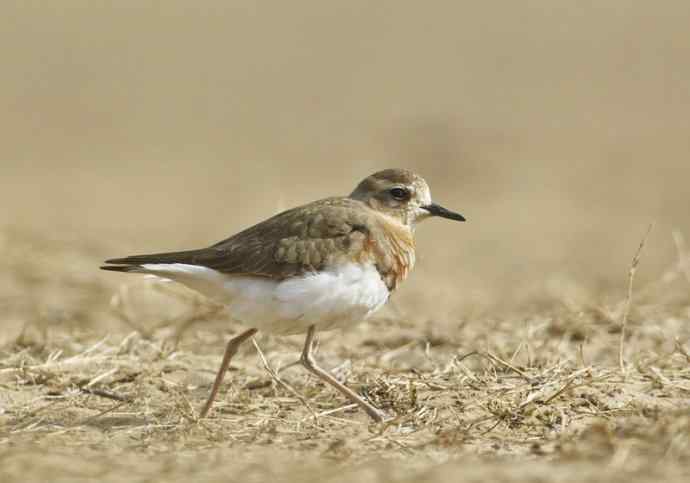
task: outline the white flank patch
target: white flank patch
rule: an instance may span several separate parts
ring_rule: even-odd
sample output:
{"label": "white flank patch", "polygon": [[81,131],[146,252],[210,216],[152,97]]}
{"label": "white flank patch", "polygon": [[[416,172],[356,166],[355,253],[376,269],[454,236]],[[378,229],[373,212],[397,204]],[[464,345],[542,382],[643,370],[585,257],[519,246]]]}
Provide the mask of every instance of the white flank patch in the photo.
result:
{"label": "white flank patch", "polygon": [[159,277],[176,281],[228,306],[233,317],[251,327],[277,334],[293,334],[306,332],[309,326],[316,325],[317,330],[326,330],[361,321],[383,305],[387,300],[389,292],[374,265],[363,266],[352,263],[309,275],[277,281],[261,277],[224,274],[204,266],[177,264],[149,264],[141,265],[145,272]]}

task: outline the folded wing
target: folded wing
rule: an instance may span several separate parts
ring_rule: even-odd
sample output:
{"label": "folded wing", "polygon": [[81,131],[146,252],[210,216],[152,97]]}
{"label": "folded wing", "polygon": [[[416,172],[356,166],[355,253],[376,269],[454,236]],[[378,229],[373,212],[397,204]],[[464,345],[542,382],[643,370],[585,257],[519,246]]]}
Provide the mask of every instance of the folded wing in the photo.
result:
{"label": "folded wing", "polygon": [[370,232],[368,210],[361,202],[347,198],[330,198],[280,213],[229,238],[207,248],[184,251],[132,256],[107,260],[101,269],[124,272],[147,272],[143,265],[178,264],[194,265],[212,269],[222,273],[266,277],[279,280],[320,270],[343,261],[354,260],[365,262],[369,255],[367,244]]}

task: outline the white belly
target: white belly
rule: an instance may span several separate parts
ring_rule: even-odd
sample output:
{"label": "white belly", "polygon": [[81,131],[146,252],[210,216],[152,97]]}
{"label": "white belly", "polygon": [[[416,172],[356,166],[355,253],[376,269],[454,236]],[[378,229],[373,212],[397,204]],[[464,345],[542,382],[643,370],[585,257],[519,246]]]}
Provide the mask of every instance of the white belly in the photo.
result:
{"label": "white belly", "polygon": [[382,306],[390,294],[374,265],[363,266],[351,263],[314,274],[277,281],[261,277],[224,274],[209,268],[184,264],[146,264],[142,266],[145,271],[160,277],[174,280],[228,306],[233,317],[247,325],[267,332],[286,335],[306,332],[309,326],[315,325],[318,330],[326,330],[361,321]]}

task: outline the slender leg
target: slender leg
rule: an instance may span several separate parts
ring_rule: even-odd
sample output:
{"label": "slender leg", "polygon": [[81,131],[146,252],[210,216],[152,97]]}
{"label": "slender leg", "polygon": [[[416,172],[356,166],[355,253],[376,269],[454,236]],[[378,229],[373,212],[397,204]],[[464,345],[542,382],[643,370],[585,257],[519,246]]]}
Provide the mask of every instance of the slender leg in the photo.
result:
{"label": "slender leg", "polygon": [[201,419],[205,418],[211,407],[217,395],[219,389],[232,358],[241,344],[256,333],[258,329],[249,329],[230,340],[227,344],[221,365],[217,374],[210,394],[199,415]]}
{"label": "slender leg", "polygon": [[353,402],[357,404],[376,422],[381,422],[385,419],[384,414],[353,391],[339,381],[327,371],[316,365],[312,352],[315,341],[315,328],[312,324],[308,330],[303,351],[301,357],[301,362],[305,367],[308,370],[325,382],[332,386]]}

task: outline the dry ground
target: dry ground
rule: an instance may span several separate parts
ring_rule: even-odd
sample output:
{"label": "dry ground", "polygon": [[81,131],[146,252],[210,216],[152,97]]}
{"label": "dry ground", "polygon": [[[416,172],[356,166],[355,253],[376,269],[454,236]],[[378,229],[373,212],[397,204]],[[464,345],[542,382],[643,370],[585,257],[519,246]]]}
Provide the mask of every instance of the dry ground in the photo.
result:
{"label": "dry ground", "polygon": [[15,231],[2,232],[3,329],[0,359],[0,473],[2,481],[79,481],[86,478],[101,481],[264,481],[479,481],[683,481],[690,476],[690,282],[681,264],[670,268],[661,279],[636,289],[624,342],[624,373],[619,366],[620,323],[625,305],[625,283],[598,298],[587,298],[585,290],[563,280],[512,308],[459,308],[438,321],[398,299],[380,316],[349,331],[323,334],[318,357],[351,385],[396,418],[388,424],[376,425],[299,367],[286,367],[298,357],[301,339],[260,336],[255,339],[270,367],[308,402],[309,408],[270,376],[252,344],[247,344],[233,363],[211,417],[200,422],[195,416],[209,389],[227,337],[241,329],[195,295],[176,286],[123,276],[115,280],[93,269],[108,247],[50,240]]}

